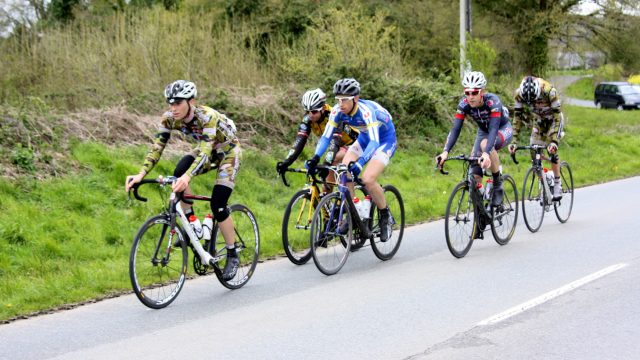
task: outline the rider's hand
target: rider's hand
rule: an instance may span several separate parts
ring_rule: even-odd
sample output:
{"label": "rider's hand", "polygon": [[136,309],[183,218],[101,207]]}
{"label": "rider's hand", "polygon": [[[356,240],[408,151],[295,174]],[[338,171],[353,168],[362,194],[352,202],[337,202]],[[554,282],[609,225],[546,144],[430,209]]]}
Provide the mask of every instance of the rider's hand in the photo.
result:
{"label": "rider's hand", "polygon": [[448,153],[447,151],[443,151],[441,154],[436,157],[436,163],[438,167],[442,167],[444,163],[448,157]]}
{"label": "rider's hand", "polygon": [[185,191],[189,185],[189,184],[191,177],[187,174],[183,174],[172,186],[172,190],[177,193]]}
{"label": "rider's hand", "polygon": [[357,176],[361,173],[362,169],[362,165],[358,162],[351,161],[348,165],[348,170],[355,176]]}
{"label": "rider's hand", "polygon": [[289,164],[286,162],[278,162],[276,166],[276,170],[278,174],[283,174],[288,168]]}
{"label": "rider's hand", "polygon": [[125,191],[129,191],[133,185],[140,182],[144,177],[144,173],[138,173],[140,174],[127,176],[125,182]]}
{"label": "rider's hand", "polygon": [[320,158],[318,155],[314,155],[313,157],[305,162],[305,168],[308,170],[316,169],[314,168],[318,165]]}
{"label": "rider's hand", "polygon": [[517,144],[516,143],[512,143],[508,145],[508,151],[512,154],[514,154],[515,153],[517,148]]}
{"label": "rider's hand", "polygon": [[491,160],[489,154],[485,152],[483,152],[481,156],[478,160],[479,165],[484,169],[489,168],[491,165]]}
{"label": "rider's hand", "polygon": [[552,143],[551,141],[547,147],[548,152],[551,154],[555,154],[557,152],[558,148],[558,147],[557,143],[552,141]]}

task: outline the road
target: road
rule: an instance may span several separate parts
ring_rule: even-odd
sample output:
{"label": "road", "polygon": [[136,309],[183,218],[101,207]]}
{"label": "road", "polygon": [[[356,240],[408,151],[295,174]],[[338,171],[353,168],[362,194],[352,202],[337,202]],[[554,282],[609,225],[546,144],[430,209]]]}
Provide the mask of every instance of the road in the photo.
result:
{"label": "road", "polygon": [[562,104],[578,106],[582,107],[595,108],[594,100],[585,100],[573,98],[568,97],[563,94],[565,88],[574,82],[585,76],[563,75],[557,75],[550,78],[551,83],[554,85],[561,95]]}
{"label": "road", "polygon": [[[577,189],[573,213],[568,223],[562,225],[549,212],[538,234],[530,234],[520,219],[513,241],[505,246],[498,246],[490,237],[475,243],[466,258],[456,260],[447,252],[441,220],[408,228],[401,249],[391,261],[380,262],[368,247],[352,254],[339,274],[327,277],[318,272],[313,263],[297,267],[284,258],[259,264],[255,275],[243,289],[227,291],[211,276],[190,280],[174,303],[162,310],[148,310],[131,294],[70,310],[0,325],[0,359],[109,359],[132,358],[301,359],[519,359],[534,358],[557,359],[630,359],[640,354],[640,308],[637,303],[640,296],[640,243],[637,237],[636,204],[640,203],[640,177]],[[513,316],[505,317],[504,312],[510,310]]]}

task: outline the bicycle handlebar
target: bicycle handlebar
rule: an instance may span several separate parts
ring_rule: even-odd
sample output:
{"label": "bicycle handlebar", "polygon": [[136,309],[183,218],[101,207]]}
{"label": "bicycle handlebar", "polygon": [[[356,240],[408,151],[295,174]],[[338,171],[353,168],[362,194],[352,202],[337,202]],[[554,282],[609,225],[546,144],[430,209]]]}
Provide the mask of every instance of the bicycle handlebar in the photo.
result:
{"label": "bicycle handlebar", "polygon": [[453,160],[458,160],[472,162],[476,162],[480,159],[482,159],[482,157],[467,156],[468,155],[460,154],[462,155],[447,158],[444,162],[441,162],[440,166],[436,165],[439,169],[441,174],[446,175],[450,174],[449,173],[449,172],[444,170],[444,165],[446,161]]}
{"label": "bicycle handlebar", "polygon": [[133,190],[133,194],[136,199],[142,202],[147,202],[148,199],[139,195],[138,188],[142,185],[150,183],[156,183],[162,185],[162,186],[172,184],[178,179],[174,176],[170,176],[165,178],[151,179],[144,179],[137,183],[132,186],[129,191],[129,196]]}
{"label": "bicycle handlebar", "polygon": [[546,149],[546,146],[542,145],[535,144],[533,145],[521,146],[517,146],[514,152],[510,154],[512,159],[515,164],[519,164],[519,163],[516,159],[516,152],[519,150],[533,150],[537,152],[541,149]]}

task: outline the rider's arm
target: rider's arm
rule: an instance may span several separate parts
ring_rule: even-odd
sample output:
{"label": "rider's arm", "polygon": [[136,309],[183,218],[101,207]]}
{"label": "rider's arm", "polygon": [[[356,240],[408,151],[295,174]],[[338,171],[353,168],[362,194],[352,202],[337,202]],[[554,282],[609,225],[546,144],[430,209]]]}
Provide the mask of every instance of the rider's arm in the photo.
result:
{"label": "rider's arm", "polygon": [[515,98],[514,113],[512,125],[513,129],[513,139],[516,140],[522,126],[523,122],[524,110],[522,100],[518,93]]}
{"label": "rider's arm", "polygon": [[155,166],[161,157],[163,151],[170,137],[170,132],[173,127],[173,123],[170,112],[168,112],[163,115],[160,127],[154,138],[153,143],[145,156],[144,162],[140,172],[144,176],[150,172]]}
{"label": "rider's arm", "polygon": [[384,111],[378,109],[372,110],[368,110],[363,106],[359,109],[364,112],[371,111],[375,112],[367,117],[367,113],[362,113],[367,127],[369,142],[358,160],[361,167],[365,165],[371,158],[376,150],[380,145],[380,138],[379,131],[381,122],[390,122],[390,114]]}
{"label": "rider's arm", "polygon": [[465,116],[464,112],[459,108],[458,108],[453,121],[453,126],[447,137],[444,148],[444,151],[448,152],[452,149],[456,142],[460,134],[463,124]]}
{"label": "rider's arm", "polygon": [[332,110],[329,119],[322,135],[319,140],[315,150],[314,155],[319,158],[327,149],[333,136],[333,134],[338,125],[336,121],[339,121],[338,117],[339,113],[339,107],[337,104]]}
{"label": "rider's arm", "polygon": [[487,145],[485,151],[488,155],[493,150],[495,142],[503,115],[502,105],[498,100],[490,109],[488,133],[487,141]]}
{"label": "rider's arm", "polygon": [[224,134],[222,142],[227,142],[233,140],[229,137],[235,137],[235,126],[231,121],[228,125],[225,116],[212,109],[207,109],[206,115],[207,121],[203,122],[202,135],[203,135],[199,143],[199,154],[185,174],[187,174],[191,177],[207,172],[211,165],[212,161],[212,156],[216,156],[214,153],[214,147],[218,138],[217,134],[219,121],[223,124],[220,129],[222,135]]}
{"label": "rider's arm", "polygon": [[310,126],[308,117],[306,114],[299,127],[297,135],[292,147],[289,151],[287,156],[284,161],[287,166],[292,164],[299,156],[303,150],[306,144],[309,134],[310,130]]}

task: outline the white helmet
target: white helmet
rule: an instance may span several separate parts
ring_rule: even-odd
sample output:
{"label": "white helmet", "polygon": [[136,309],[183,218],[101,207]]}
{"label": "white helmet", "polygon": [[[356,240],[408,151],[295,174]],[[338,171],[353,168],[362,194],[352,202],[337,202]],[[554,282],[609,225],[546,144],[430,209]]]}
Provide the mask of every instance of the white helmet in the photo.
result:
{"label": "white helmet", "polygon": [[464,88],[483,89],[486,87],[487,82],[482,72],[473,71],[465,73],[463,77],[462,84]]}
{"label": "white helmet", "polygon": [[197,97],[197,90],[195,84],[192,82],[184,80],[177,80],[166,86],[164,95],[168,103],[172,104],[178,99],[189,99]]}
{"label": "white helmet", "polygon": [[541,90],[539,82],[532,76],[528,76],[523,79],[520,85],[518,90],[521,97],[526,103],[531,103],[540,97]]}
{"label": "white helmet", "polygon": [[317,89],[307,91],[302,98],[301,103],[305,111],[318,110],[322,109],[326,102],[326,95],[321,89],[317,88]]}

